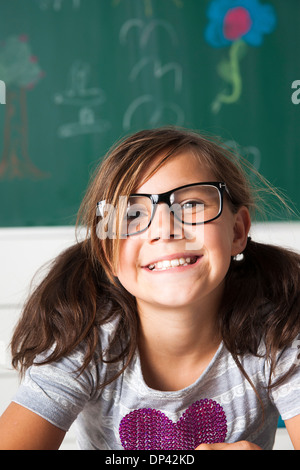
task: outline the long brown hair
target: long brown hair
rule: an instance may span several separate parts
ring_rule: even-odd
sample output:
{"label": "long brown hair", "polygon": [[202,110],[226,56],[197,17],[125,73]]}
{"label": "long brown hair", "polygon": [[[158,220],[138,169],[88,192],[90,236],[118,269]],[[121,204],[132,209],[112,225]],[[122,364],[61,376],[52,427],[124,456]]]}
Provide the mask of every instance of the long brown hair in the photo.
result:
{"label": "long brown hair", "polygon": [[[11,345],[13,366],[24,372],[34,361],[37,355],[51,349],[44,363],[55,361],[68,354],[80,343],[85,342],[86,352],[81,371],[98,355],[97,360],[121,363],[120,372],[109,381],[120,375],[130,362],[136,350],[138,330],[138,314],[134,297],[126,291],[114,275],[119,249],[119,238],[107,238],[100,240],[97,233],[97,222],[96,203],[103,199],[115,206],[120,195],[127,196],[140,184],[148,178],[169,159],[188,148],[199,158],[199,162],[210,169],[218,181],[225,181],[231,197],[230,205],[233,212],[242,206],[246,206],[254,218],[261,192],[261,186],[256,190],[250,182],[248,171],[242,160],[218,141],[190,131],[174,128],[162,128],[141,131],[116,144],[108,153],[94,173],[79,211],[77,225],[85,230],[84,240],[76,243],[55,259],[47,275],[30,296],[24,308],[22,316],[15,330]],[[257,356],[261,340],[265,343],[267,356],[271,361],[273,372],[278,351],[290,345],[300,331],[300,269],[300,255],[278,247],[254,242],[249,238],[242,260],[232,259],[226,278],[224,296],[219,316],[219,325],[224,343],[246,376],[238,357],[248,352]],[[114,318],[119,320],[115,335],[110,344],[110,349],[119,352],[110,358],[99,351],[99,327]],[[150,174],[148,169],[155,157],[157,164]]]}

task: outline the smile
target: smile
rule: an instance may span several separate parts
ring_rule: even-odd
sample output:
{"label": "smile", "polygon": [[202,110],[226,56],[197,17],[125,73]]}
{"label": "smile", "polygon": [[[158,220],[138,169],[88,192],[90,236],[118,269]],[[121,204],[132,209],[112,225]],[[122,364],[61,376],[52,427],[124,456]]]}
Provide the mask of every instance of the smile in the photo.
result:
{"label": "smile", "polygon": [[152,264],[150,264],[146,267],[151,271],[160,271],[172,269],[180,267],[184,267],[190,265],[195,264],[199,258],[199,256],[192,256],[194,257],[189,257],[183,258],[183,257],[171,259],[172,260],[165,260],[157,261],[159,262]]}

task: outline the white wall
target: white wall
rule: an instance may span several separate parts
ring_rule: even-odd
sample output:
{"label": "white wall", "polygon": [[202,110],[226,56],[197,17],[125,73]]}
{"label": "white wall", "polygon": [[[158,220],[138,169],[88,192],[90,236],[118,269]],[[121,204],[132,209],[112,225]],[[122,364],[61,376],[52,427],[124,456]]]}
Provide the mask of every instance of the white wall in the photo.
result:
{"label": "white wall", "polygon": [[[75,241],[75,232],[73,227],[69,228],[65,227],[48,228],[34,228],[0,229],[0,386],[0,415],[4,410],[18,386],[18,378],[16,373],[11,370],[8,347],[13,327],[19,316],[22,305],[28,293],[31,281],[34,275],[40,267],[52,259],[60,252]],[[279,224],[275,223],[253,225],[251,233],[252,238],[258,241],[263,241],[295,249],[300,252],[300,223],[290,223]],[[290,448],[291,445],[285,430],[279,430],[276,442],[276,448],[283,449]],[[62,447],[64,449],[76,448],[72,429],[67,435]]]}
{"label": "white wall", "polygon": [[[10,357],[8,348],[13,328],[19,316],[23,303],[27,296],[33,276],[46,263],[51,260],[61,251],[75,242],[74,227],[68,228],[38,228],[0,229],[0,415],[9,403],[18,386],[19,380],[17,373],[10,368]],[[62,446],[63,449],[76,449],[74,434],[72,429],[67,435]]]}

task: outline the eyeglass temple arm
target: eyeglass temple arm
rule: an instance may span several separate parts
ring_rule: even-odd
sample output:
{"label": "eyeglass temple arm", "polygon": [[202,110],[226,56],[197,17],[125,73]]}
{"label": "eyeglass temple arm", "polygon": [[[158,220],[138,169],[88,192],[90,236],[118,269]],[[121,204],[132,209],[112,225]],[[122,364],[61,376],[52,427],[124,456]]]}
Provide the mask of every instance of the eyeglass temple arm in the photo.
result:
{"label": "eyeglass temple arm", "polygon": [[231,200],[231,201],[233,200],[229,190],[226,184],[227,183],[222,183],[221,187],[223,187]]}

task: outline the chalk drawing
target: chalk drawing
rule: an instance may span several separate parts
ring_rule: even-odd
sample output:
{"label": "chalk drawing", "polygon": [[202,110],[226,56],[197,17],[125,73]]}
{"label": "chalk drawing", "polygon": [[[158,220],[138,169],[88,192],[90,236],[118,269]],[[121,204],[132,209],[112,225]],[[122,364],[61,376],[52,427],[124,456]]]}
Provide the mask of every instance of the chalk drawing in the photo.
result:
{"label": "chalk drawing", "polygon": [[158,79],[162,78],[166,74],[170,72],[174,74],[174,89],[176,92],[180,92],[182,88],[182,83],[183,77],[182,67],[179,63],[175,62],[170,62],[163,65],[160,60],[152,57],[144,57],[133,67],[129,76],[129,80],[132,81],[136,80],[139,74],[148,64],[153,64],[153,76]]}
{"label": "chalk drawing", "polygon": [[262,45],[265,34],[269,34],[273,32],[276,26],[277,21],[274,7],[270,4],[260,4],[260,0],[215,0],[211,0],[207,9],[208,24],[205,30],[205,39],[212,47],[217,48],[229,47],[229,58],[222,58],[217,67],[217,71],[219,75],[224,81],[226,85],[225,89],[218,93],[212,104],[211,109],[214,114],[218,114],[223,105],[229,105],[238,102],[241,96],[243,82],[241,68],[241,61],[246,55],[250,46],[258,47]]}
{"label": "chalk drawing", "polygon": [[57,12],[61,10],[63,6],[67,4],[71,5],[74,10],[76,10],[80,9],[81,4],[81,0],[36,0],[37,3],[41,10],[47,10],[52,9]]}
{"label": "chalk drawing", "polygon": [[142,48],[146,47],[155,29],[160,28],[165,31],[171,40],[173,45],[177,45],[179,41],[175,30],[172,25],[168,22],[164,20],[152,20],[148,23],[140,19],[134,18],[126,21],[120,30],[119,36],[121,45],[123,45],[127,43],[129,31],[133,28],[140,28],[141,32],[139,40],[139,44]]}
{"label": "chalk drawing", "polygon": [[[146,16],[148,17],[153,15],[153,9],[152,0],[144,0],[144,11]],[[176,7],[181,8],[183,5],[182,1],[180,0],[172,0],[173,3]],[[121,2],[121,0],[112,0],[112,5],[114,6],[118,6]],[[127,1],[129,0],[124,0]]]}
{"label": "chalk drawing", "polygon": [[[144,95],[138,97],[130,103],[124,115],[123,122],[123,126],[124,130],[128,131],[131,127],[133,123],[134,116],[138,110],[143,111],[148,117],[148,123],[152,126],[158,125],[161,120],[168,114],[168,123],[178,126],[182,126],[184,124],[185,116],[184,112],[180,106],[173,102],[169,102],[159,101],[152,95]],[[148,105],[147,109],[141,109],[141,107],[147,105]]]}
{"label": "chalk drawing", "polygon": [[258,147],[254,146],[255,145],[244,146],[240,146],[236,141],[232,140],[225,142],[226,146],[231,148],[237,156],[241,155],[242,157],[247,159],[254,168],[258,171],[260,170],[262,159],[261,152]]}
{"label": "chalk drawing", "polygon": [[[145,93],[135,97],[128,105],[123,116],[123,129],[129,131],[136,121],[142,114],[145,125],[156,126],[162,123],[166,123],[180,126],[184,125],[185,117],[184,109],[176,102],[183,87],[183,70],[181,64],[175,60],[165,63],[158,57],[154,57],[148,54],[144,54],[133,66],[130,71],[128,77],[129,83],[136,83],[140,78],[142,73],[147,73],[147,80],[154,78],[156,82],[155,88],[160,88],[160,81],[167,75],[173,74],[174,79],[173,84],[174,96],[173,100],[166,101],[162,99],[154,94]],[[130,41],[133,38],[142,50],[147,48],[151,43],[154,33],[157,29],[165,31],[170,42],[171,46],[174,50],[178,43],[178,36],[173,26],[168,22],[164,20],[151,20],[145,21],[139,18],[131,18],[120,27],[119,38],[121,46],[126,46]]]}
{"label": "chalk drawing", "polygon": [[40,67],[37,57],[32,54],[31,46],[27,35],[22,34],[18,36],[10,36],[0,43],[0,68],[1,72],[5,78],[6,92],[6,99],[3,135],[1,138],[3,144],[0,159],[0,179],[15,179],[20,178],[41,179],[49,176],[49,174],[42,171],[35,165],[29,152],[29,127],[27,103],[27,93],[32,92],[39,81],[43,78],[44,74]]}
{"label": "chalk drawing", "polygon": [[97,109],[106,101],[106,97],[105,93],[100,87],[88,87],[91,73],[91,66],[87,63],[80,61],[73,62],[70,72],[70,83],[69,87],[66,91],[54,94],[54,102],[58,105],[73,106],[77,114],[77,121],[61,125],[58,130],[58,135],[62,138],[72,137],[79,135],[105,132],[111,127],[109,122],[104,119],[97,118],[96,113]]}

